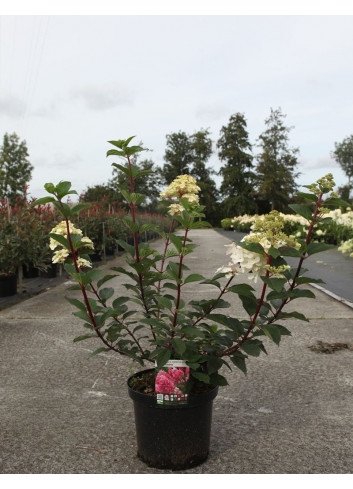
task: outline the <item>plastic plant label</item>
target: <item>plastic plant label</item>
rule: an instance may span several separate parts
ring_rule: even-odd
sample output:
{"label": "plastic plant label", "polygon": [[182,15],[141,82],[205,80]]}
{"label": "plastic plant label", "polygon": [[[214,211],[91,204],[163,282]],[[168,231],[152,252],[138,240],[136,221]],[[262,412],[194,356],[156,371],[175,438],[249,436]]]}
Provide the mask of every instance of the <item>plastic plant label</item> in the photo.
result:
{"label": "plastic plant label", "polygon": [[155,390],[157,397],[157,404],[162,405],[167,405],[186,404],[189,396],[184,392],[187,380],[189,379],[190,369],[183,360],[170,360],[161,368],[156,368]]}

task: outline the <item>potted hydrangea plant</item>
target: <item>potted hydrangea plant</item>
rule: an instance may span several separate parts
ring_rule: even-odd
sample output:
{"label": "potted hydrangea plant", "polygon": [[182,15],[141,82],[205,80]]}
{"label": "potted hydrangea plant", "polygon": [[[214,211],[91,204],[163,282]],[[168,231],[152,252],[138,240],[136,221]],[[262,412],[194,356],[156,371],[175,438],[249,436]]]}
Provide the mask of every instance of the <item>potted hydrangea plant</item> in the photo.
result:
{"label": "potted hydrangea plant", "polygon": [[[335,184],[330,174],[308,187],[309,192],[300,194],[309,204],[290,207],[309,221],[306,239],[298,239],[283,232],[284,220],[276,210],[255,223],[251,232],[239,243],[227,247],[227,263],[211,277],[189,272],[187,262],[196,245],[192,241],[192,230],[208,226],[198,199],[199,188],[194,178],[184,174],[174,180],[160,196],[169,201],[170,230],[165,233],[152,224],[140,224],[136,214],[138,205],[144,201],[145,196],[134,192],[134,182],[146,174],[131,163],[131,156],[143,150],[140,146],[129,145],[133,138],[109,142],[115,147],[106,154],[121,157],[125,164],[112,163],[126,176],[127,188],[120,188],[131,212],[122,220],[134,239],[132,243],[119,242],[126,252],[126,267],[112,267],[113,273],[103,276],[101,270],[91,268],[90,254],[93,250],[92,240],[70,222],[85,204],[70,206],[62,200],[73,192],[70,182],[48,183],[44,186],[50,195],[33,203],[52,203],[64,218],[50,235],[50,246],[54,252],[54,261],[64,263],[65,269],[77,283],[83,299],[67,298],[77,310],[74,314],[83,320],[87,333],[74,338],[75,342],[99,337],[103,346],[94,352],[113,351],[149,368],[129,377],[128,390],[134,403],[139,458],[155,468],[184,469],[199,464],[207,458],[209,448],[212,402],[221,386],[228,385],[224,370],[236,367],[245,372],[246,358],[266,353],[265,337],[279,345],[282,336],[291,334],[282,324],[288,317],[308,321],[300,312],[285,312],[285,305],[299,298],[315,296],[305,284],[322,281],[305,276],[303,263],[308,256],[328,248],[325,244],[311,242],[313,228],[325,215],[328,207],[343,204],[332,191]],[[184,293],[184,286],[190,283],[211,285],[215,290],[214,299],[193,300]],[[149,243],[139,241],[140,234],[152,229],[159,233],[164,242],[163,251],[155,251]],[[117,273],[126,275],[126,295],[115,297],[113,288],[106,285]],[[229,316],[224,312],[235,296],[240,297],[247,319]],[[293,270],[286,262],[286,256],[297,257],[299,266]],[[259,297],[245,275],[262,284]],[[233,278],[244,273],[245,282],[240,284]]]}

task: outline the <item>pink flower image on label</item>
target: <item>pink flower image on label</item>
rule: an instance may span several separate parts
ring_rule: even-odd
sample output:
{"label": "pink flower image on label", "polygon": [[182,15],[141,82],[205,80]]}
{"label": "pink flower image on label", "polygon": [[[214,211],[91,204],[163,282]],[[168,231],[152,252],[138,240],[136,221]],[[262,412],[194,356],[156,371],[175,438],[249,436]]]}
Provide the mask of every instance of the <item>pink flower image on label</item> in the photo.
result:
{"label": "pink flower image on label", "polygon": [[179,397],[183,395],[183,391],[179,388],[184,384],[185,384],[189,377],[189,367],[168,367],[168,372],[162,369],[158,371],[156,378],[155,385],[155,392],[160,393],[165,395],[169,395],[173,394]]}

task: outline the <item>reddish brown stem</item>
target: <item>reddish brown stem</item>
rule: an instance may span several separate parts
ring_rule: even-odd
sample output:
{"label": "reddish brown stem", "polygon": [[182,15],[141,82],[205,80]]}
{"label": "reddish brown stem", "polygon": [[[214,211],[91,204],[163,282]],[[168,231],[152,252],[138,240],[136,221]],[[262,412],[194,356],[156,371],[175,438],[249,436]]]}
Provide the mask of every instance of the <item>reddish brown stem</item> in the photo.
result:
{"label": "reddish brown stem", "polygon": [[[141,292],[141,296],[142,304],[148,316],[149,314],[149,310],[146,301],[144,292],[143,279],[142,273],[138,272],[140,292]],[[138,245],[138,238],[139,236],[137,232],[133,232],[134,245],[135,251],[135,259],[137,263],[141,262]],[[132,168],[131,163],[129,156],[127,156],[128,163],[130,172],[129,178],[130,186],[130,194],[134,193],[134,189],[133,178],[131,172]],[[131,214],[133,223],[137,222],[136,221],[136,217],[135,212],[136,205],[132,202],[128,202],[129,206],[131,210]]]}
{"label": "reddish brown stem", "polygon": [[[90,305],[85,287],[80,281],[79,284],[84,300],[85,305],[92,325],[97,335],[108,348],[117,352],[123,354],[119,349],[115,348],[112,344],[107,341],[97,327],[93,312]],[[71,237],[69,222],[68,218],[65,217],[67,232],[68,241],[69,241],[70,250],[73,260],[75,269],[78,274],[81,272],[78,266],[77,261],[76,253],[74,249]],[[58,202],[62,205],[61,201]]]}
{"label": "reddish brown stem", "polygon": [[[319,207],[323,204],[322,199],[323,194],[322,191],[319,195],[314,212],[313,216],[313,220],[311,220],[306,239],[306,246],[310,243],[312,233],[315,223],[314,221],[317,217],[319,213]],[[302,256],[299,261],[297,268],[296,273],[289,288],[290,292],[294,289],[296,284],[296,280],[299,276],[302,265],[306,257]],[[282,299],[282,304],[278,308],[269,322],[269,325],[275,321],[285,305],[288,303],[289,299]]]}
{"label": "reddish brown stem", "polygon": [[[171,336],[174,337],[174,329],[176,325],[177,321],[179,304],[180,304],[181,294],[181,287],[180,280],[181,282],[182,271],[183,257],[184,257],[183,253],[180,253],[179,265],[178,274],[177,295],[175,310],[172,327]],[[183,244],[183,248],[185,247],[187,236],[189,229],[190,228],[186,227],[185,232]],[[189,222],[190,224],[190,220],[189,218]]]}
{"label": "reddish brown stem", "polygon": [[224,286],[216,300],[216,302],[200,317],[192,324],[194,326],[200,322],[202,320],[209,314],[210,314],[215,307],[216,307],[218,302],[221,298],[226,292],[226,290],[233,279],[234,277],[234,275],[232,275],[229,279],[225,286]]}

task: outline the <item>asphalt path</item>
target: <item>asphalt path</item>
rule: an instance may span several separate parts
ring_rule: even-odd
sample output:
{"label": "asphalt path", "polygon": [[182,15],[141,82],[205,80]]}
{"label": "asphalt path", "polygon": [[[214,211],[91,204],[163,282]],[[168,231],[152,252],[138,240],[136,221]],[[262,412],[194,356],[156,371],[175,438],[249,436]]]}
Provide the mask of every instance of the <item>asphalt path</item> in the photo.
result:
{"label": "asphalt path", "polygon": [[[304,265],[309,271],[305,274],[312,278],[321,278],[325,283],[317,287],[318,288],[336,296],[343,301],[347,301],[353,304],[353,259],[348,254],[344,254],[339,251],[336,247],[321,253],[315,254],[306,259]],[[232,241],[239,241],[247,234],[238,232],[217,229],[215,230]],[[294,267],[297,262],[295,258],[285,257],[288,264]]]}

